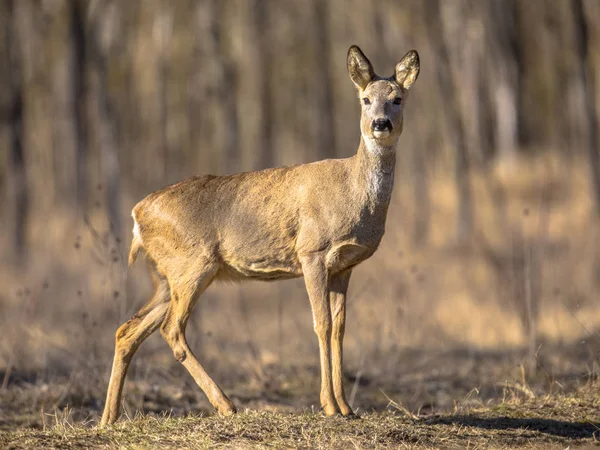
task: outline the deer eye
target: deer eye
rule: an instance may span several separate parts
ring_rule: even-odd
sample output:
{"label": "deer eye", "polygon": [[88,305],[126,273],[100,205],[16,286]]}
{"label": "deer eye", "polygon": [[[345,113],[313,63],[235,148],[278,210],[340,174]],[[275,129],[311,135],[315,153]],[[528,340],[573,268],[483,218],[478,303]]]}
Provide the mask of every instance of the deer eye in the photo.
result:
{"label": "deer eye", "polygon": [[402,102],[402,98],[398,97],[396,97],[393,101],[394,104],[396,105],[400,105]]}
{"label": "deer eye", "polygon": [[371,103],[370,99],[366,97],[365,97],[362,99],[364,104],[366,105],[370,105]]}

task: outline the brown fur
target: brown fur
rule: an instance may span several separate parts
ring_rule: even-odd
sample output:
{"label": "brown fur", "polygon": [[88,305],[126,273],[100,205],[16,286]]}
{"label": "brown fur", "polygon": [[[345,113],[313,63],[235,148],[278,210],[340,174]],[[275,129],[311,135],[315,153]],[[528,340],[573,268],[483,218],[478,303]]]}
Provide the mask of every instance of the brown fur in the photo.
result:
{"label": "brown fur", "polygon": [[[221,414],[236,412],[233,404],[206,373],[189,348],[185,339],[186,322],[199,295],[215,280],[274,280],[303,276],[313,311],[315,329],[319,342],[321,361],[321,403],[327,416],[339,412],[346,416],[353,414],[344,394],[342,375],[342,345],[345,323],[345,299],[352,268],[372,255],[376,250],[384,234],[386,217],[394,180],[395,144],[402,131],[404,103],[408,90],[417,77],[419,69],[418,54],[412,50],[397,64],[394,77],[382,78],[375,75],[370,63],[358,47],[352,46],[348,53],[348,70],[361,98],[361,140],[357,153],[350,158],[325,160],[302,165],[223,176],[200,176],[169,186],[150,195],[136,205],[132,213],[135,224],[129,262],[133,262],[140,251],[145,251],[151,263],[156,292],[149,303],[117,331],[115,357],[102,424],[113,423],[118,417],[121,392],[129,361],[142,341],[160,326],[162,335],[172,348],[175,356],[188,370]],[[392,125],[390,132],[375,132],[372,125],[375,119],[387,119]]]}

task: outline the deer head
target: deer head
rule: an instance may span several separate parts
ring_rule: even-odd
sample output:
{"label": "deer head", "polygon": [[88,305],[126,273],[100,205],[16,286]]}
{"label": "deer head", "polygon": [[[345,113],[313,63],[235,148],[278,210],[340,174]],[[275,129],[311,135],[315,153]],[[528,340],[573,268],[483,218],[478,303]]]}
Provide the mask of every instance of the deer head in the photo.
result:
{"label": "deer head", "polygon": [[409,89],[418,77],[419,71],[419,54],[414,50],[409,51],[396,66],[394,75],[388,78],[380,77],[375,74],[371,63],[358,46],[352,45],[349,50],[347,57],[347,65],[350,77],[357,88],[361,105],[361,115],[360,128],[363,139],[369,148],[373,150],[377,149],[383,151],[387,149],[392,149],[403,128],[403,110]]}

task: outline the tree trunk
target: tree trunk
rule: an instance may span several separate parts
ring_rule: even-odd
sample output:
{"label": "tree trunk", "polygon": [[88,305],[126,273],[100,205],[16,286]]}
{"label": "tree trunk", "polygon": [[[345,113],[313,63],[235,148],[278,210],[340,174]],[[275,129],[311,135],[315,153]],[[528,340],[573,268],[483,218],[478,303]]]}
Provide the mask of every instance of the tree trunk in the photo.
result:
{"label": "tree trunk", "polygon": [[93,62],[95,75],[94,92],[94,100],[97,120],[96,124],[100,150],[100,158],[107,205],[107,209],[110,231],[118,241],[122,240],[122,230],[120,202],[120,167],[118,155],[118,146],[116,136],[116,128],[115,115],[110,101],[108,87],[108,59],[99,37],[99,31],[103,17],[98,17],[97,22],[97,28],[90,37],[90,58]]}
{"label": "tree trunk", "polygon": [[253,12],[253,33],[259,46],[257,63],[261,72],[258,77],[259,83],[260,106],[262,110],[262,121],[260,125],[261,131],[261,140],[260,153],[261,157],[257,169],[268,167],[272,167],[276,164],[273,148],[273,111],[271,97],[274,90],[272,83],[272,68],[271,53],[269,49],[270,44],[268,32],[269,27],[266,0],[258,0],[253,2],[252,8]]}
{"label": "tree trunk", "polygon": [[459,83],[451,67],[458,62],[451,62],[450,50],[447,44],[448,40],[452,40],[453,36],[445,36],[442,24],[441,11],[441,0],[430,0],[426,19],[438,60],[437,78],[440,90],[448,99],[443,102],[444,108],[444,113],[449,123],[453,142],[455,162],[455,180],[458,197],[458,210],[456,228],[456,241],[460,244],[465,242],[470,238],[473,228],[473,209],[470,176],[469,154],[466,147],[465,128],[458,96]]}
{"label": "tree trunk", "polygon": [[589,76],[591,73],[591,57],[588,44],[588,26],[584,12],[582,0],[572,0],[572,8],[576,24],[575,29],[579,31],[576,36],[577,40],[578,61],[581,65],[580,71],[584,94],[584,102],[585,112],[587,119],[587,135],[586,144],[590,170],[591,180],[592,197],[594,202],[594,211],[597,216],[600,215],[600,164],[598,132],[598,123],[593,91],[590,87]]}
{"label": "tree trunk", "polygon": [[238,31],[235,36],[236,42],[234,46],[238,63],[237,69],[238,77],[237,89],[239,126],[244,139],[243,167],[255,170],[274,166],[275,161],[273,147],[272,125],[273,115],[271,97],[275,88],[272,82],[272,71],[270,45],[267,18],[267,8],[264,0],[241,0],[229,5],[228,11],[234,13],[237,19],[235,25]]}
{"label": "tree trunk", "polygon": [[16,30],[17,26],[14,9],[14,0],[10,0],[6,3],[2,13],[5,39],[7,76],[11,94],[9,100],[7,115],[7,121],[9,133],[9,154],[7,175],[10,199],[9,203],[11,211],[8,216],[12,218],[11,233],[14,253],[18,262],[22,264],[25,253],[27,225],[29,213],[29,196],[25,164],[23,142],[23,96],[22,71],[19,36]]}
{"label": "tree trunk", "polygon": [[84,22],[84,8],[80,0],[70,0],[70,30],[72,86],[73,91],[72,98],[72,115],[74,123],[74,135],[76,158],[76,202],[80,213],[85,211],[87,199],[87,188],[88,139],[86,125],[87,110],[86,86],[85,80],[86,72],[86,40]]}
{"label": "tree trunk", "polygon": [[169,124],[168,98],[169,68],[169,45],[172,33],[172,19],[166,0],[161,0],[157,8],[156,28],[157,32],[155,36],[158,53],[157,63],[158,79],[158,104],[160,119],[162,146],[163,173],[168,177],[170,173],[169,167],[170,153],[170,145],[168,132]]}
{"label": "tree trunk", "polygon": [[331,57],[329,43],[330,39],[329,34],[329,15],[327,2],[320,0],[314,0],[314,7],[315,28],[316,60],[316,71],[315,75],[317,79],[318,89],[314,96],[316,104],[317,148],[317,159],[321,159],[335,156],[336,152],[336,148],[334,114],[334,105],[333,92],[329,65]]}

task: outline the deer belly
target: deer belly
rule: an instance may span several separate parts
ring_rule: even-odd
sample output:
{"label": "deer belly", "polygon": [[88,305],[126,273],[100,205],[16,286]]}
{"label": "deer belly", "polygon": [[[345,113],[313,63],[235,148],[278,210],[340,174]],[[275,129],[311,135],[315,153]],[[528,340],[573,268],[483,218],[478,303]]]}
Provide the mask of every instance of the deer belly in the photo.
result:
{"label": "deer belly", "polygon": [[230,258],[226,261],[227,267],[224,278],[237,279],[247,278],[267,281],[271,280],[295,278],[303,275],[301,266],[295,254],[286,252],[282,252],[276,255],[272,254],[268,256],[251,255],[246,255]]}
{"label": "deer belly", "polygon": [[354,243],[345,243],[332,248],[327,255],[326,261],[327,267],[333,273],[339,272],[352,267],[367,259],[374,253],[375,249]]}

